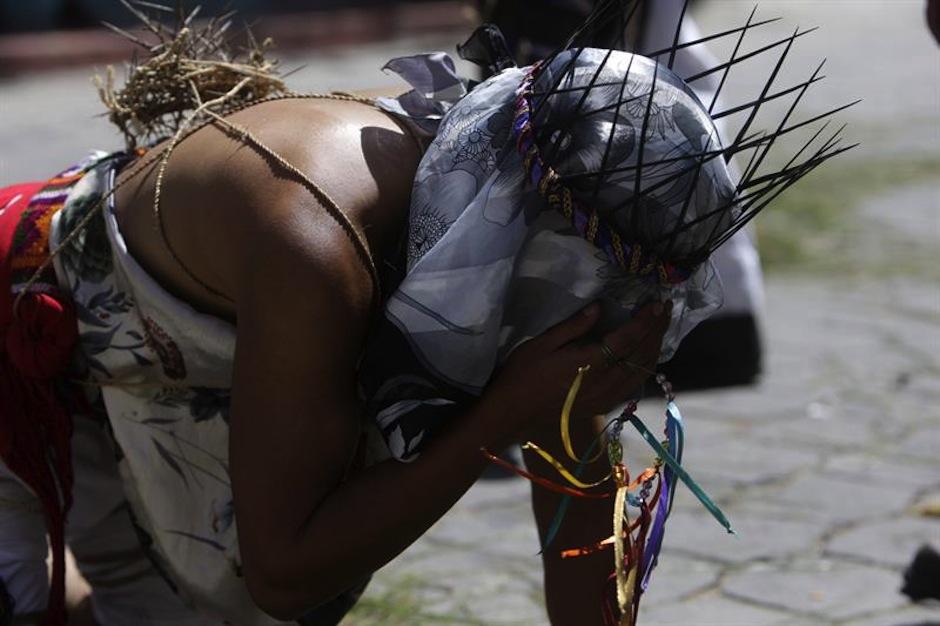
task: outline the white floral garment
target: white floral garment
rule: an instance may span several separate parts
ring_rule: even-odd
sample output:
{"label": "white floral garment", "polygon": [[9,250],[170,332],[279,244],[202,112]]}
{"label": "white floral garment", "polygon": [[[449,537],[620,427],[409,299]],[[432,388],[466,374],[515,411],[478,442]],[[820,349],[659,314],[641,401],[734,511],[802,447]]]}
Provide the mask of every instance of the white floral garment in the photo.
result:
{"label": "white floral garment", "polygon": [[[119,464],[125,491],[144,543],[157,566],[183,599],[204,615],[240,625],[263,625],[281,623],[261,612],[251,600],[241,574],[228,459],[228,415],[236,328],[223,320],[199,312],[167,292],[147,274],[130,255],[117,223],[111,202],[56,259],[56,271],[62,286],[72,294],[79,319],[80,347],[78,367],[87,378],[99,384],[116,443],[123,454]],[[90,159],[97,162],[75,187],[52,225],[51,246],[55,248],[110,187],[122,158],[96,153]]]}

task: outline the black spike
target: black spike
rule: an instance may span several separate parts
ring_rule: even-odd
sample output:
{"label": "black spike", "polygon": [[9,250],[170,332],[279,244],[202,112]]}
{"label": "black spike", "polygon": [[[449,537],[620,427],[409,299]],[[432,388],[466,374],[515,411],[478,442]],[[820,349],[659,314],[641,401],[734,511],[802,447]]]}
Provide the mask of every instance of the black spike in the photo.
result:
{"label": "black spike", "polygon": [[753,122],[763,102],[766,101],[767,95],[786,58],[799,31],[798,27],[788,42],[763,88],[757,102],[753,107],[746,121],[739,131],[733,143],[738,143],[743,137]]}
{"label": "black spike", "polygon": [[162,39],[162,30],[161,25],[131,4],[128,0],[118,0],[122,5],[149,30]]}
{"label": "black spike", "polygon": [[799,33],[794,36],[783,39],[767,45],[746,54],[731,61],[720,64],[689,77],[684,78],[685,82],[690,83],[700,79],[713,73],[742,62],[769,50],[784,44],[792,40],[806,35],[818,30],[818,26]]}
{"label": "black spike", "polygon": [[769,95],[762,100],[753,100],[710,115],[714,121],[740,112],[761,103],[771,101],[787,95],[801,89],[805,90],[812,84],[823,80],[826,76],[814,76],[814,77],[804,82],[774,93]]}
{"label": "black spike", "polygon": [[[676,222],[677,227],[672,234],[665,250],[661,256],[668,259],[671,253],[678,236],[678,226],[682,224],[685,218],[692,199],[696,194],[696,189],[701,172],[704,163],[704,159],[699,159],[691,182],[689,191],[684,201],[678,218]],[[712,137],[710,135],[708,141],[705,146],[706,153],[711,141]]]}
{"label": "black spike", "polygon": [[[710,160],[720,155],[733,154],[756,147],[769,139],[754,140],[761,132],[756,132],[746,138],[744,143],[740,147],[723,148],[695,153],[685,154],[675,157],[669,157],[646,163],[647,166],[662,165],[697,158],[706,158]],[[636,164],[614,168],[603,172],[583,172],[560,175],[560,181],[575,180],[603,175],[607,175],[637,170]],[[692,170],[687,170],[679,173],[677,177],[682,175]]]}
{"label": "black spike", "polygon": [[738,144],[734,144],[725,150],[730,154],[735,154],[755,147],[768,141],[789,133],[839,112],[861,102],[861,99],[841,106],[806,120],[783,129],[757,141],[745,140]]}
{"label": "black spike", "polygon": [[[826,120],[825,122],[814,134],[793,156],[782,169],[789,168],[810,145],[824,132],[831,122],[831,120]],[[841,132],[846,126],[844,123],[840,128],[838,132]]]}
{"label": "black spike", "polygon": [[[543,63],[549,64],[559,54],[564,50],[571,49],[576,39],[599,21],[607,14],[609,20],[609,13],[612,0],[600,0],[583,24],[575,30],[563,46],[552,53]],[[559,87],[577,61],[586,46],[580,44],[573,56],[559,74],[554,83],[547,92],[538,95],[550,95],[558,92]],[[627,28],[644,0],[633,0],[630,10],[625,20]],[[543,98],[532,112],[532,119],[537,118],[547,98]]]}
{"label": "black spike", "polygon": [[[761,145],[764,143],[768,144],[773,141],[773,136],[767,136],[766,132],[761,134],[764,141],[755,145],[753,153],[749,157],[748,162],[744,169],[736,187],[736,189],[740,189],[741,182],[745,179],[745,173],[750,171],[759,154]],[[730,157],[726,155],[726,163],[730,161]]]}
{"label": "black spike", "polygon": [[[818,79],[816,78],[827,60],[824,59],[817,67],[808,81],[802,85],[802,89],[794,100],[786,113],[781,120],[777,128],[778,133],[783,129],[805,94],[810,84]],[[764,159],[771,149],[776,139],[779,135],[773,134],[771,140],[765,147],[757,161],[751,169],[746,170],[742,179],[746,181],[758,171]]]}
{"label": "black spike", "polygon": [[805,170],[798,175],[789,180],[779,189],[772,193],[770,198],[766,199],[763,203],[743,217],[719,240],[711,247],[709,253],[713,252],[736,232],[745,226],[758,213],[793,184],[808,174],[820,165],[831,158],[855,148],[860,144],[856,143],[832,152],[828,154],[823,158],[813,163]]}
{"label": "black spike", "polygon": [[689,0],[684,0],[682,9],[679,17],[669,58],[667,68],[672,70],[674,65],[677,49],[681,32],[681,28],[684,22],[684,18],[689,5]]}
{"label": "black spike", "polygon": [[674,231],[667,233],[663,233],[659,237],[652,241],[652,245],[656,245],[664,241],[668,238],[675,237],[679,234],[712,217],[721,213],[729,210],[743,201],[747,201],[767,193],[766,191],[761,190],[744,197],[736,196],[707,213],[698,216],[692,220],[678,226]]}
{"label": "black spike", "polygon": [[[611,5],[613,4],[613,0],[600,0],[582,24],[570,35],[568,39],[559,51],[571,48],[577,39],[589,30],[595,27],[605,16],[609,15]],[[577,47],[585,47],[582,43]]]}
{"label": "black spike", "polygon": [[860,144],[854,144],[835,150],[831,150],[824,154],[820,154],[804,162],[785,175],[779,176],[766,187],[748,197],[755,197],[742,211],[739,217],[725,233],[714,241],[710,249],[709,254],[719,247],[752,219],[771,202],[792,185],[829,159],[854,148]]}
{"label": "black spike", "polygon": [[739,33],[749,29],[776,22],[782,19],[778,17],[760,21],[743,26],[704,36],[694,40],[681,43],[673,47],[669,47],[650,52],[647,56],[651,58],[669,52],[674,49],[680,50]]}
{"label": "black spike", "polygon": [[805,160],[799,166],[792,166],[796,160],[816,139],[822,131],[829,124],[826,124],[808,141],[804,145],[784,167],[772,173],[756,178],[753,177],[753,170],[749,177],[741,181],[737,187],[738,190],[750,188],[759,185],[783,175],[787,175],[789,172],[798,170],[799,167],[812,160],[817,158],[827,150],[833,146],[835,141],[839,138],[845,125],[841,126],[812,156]]}
{"label": "black spike", "polygon": [[[739,27],[718,33],[710,35],[691,41],[679,44],[675,49],[680,50],[737,33],[743,33],[745,30],[779,21],[783,18],[772,18],[750,24],[743,27]],[[640,55],[650,58],[654,58],[671,51],[672,47],[668,47],[648,53],[647,55]],[[619,81],[597,83],[596,87],[607,87],[619,85]],[[571,88],[564,88],[553,91],[550,93],[562,93],[566,91],[573,90],[583,89],[583,87],[573,87]],[[543,95],[549,92],[533,92],[533,95]],[[552,54],[549,58],[553,58],[560,50]],[[637,6],[641,3],[637,1]]]}
{"label": "black spike", "polygon": [[730,57],[728,66],[724,70],[722,77],[709,105],[707,113],[711,114],[719,98],[720,93],[725,83],[730,71],[731,65],[734,61],[746,35],[747,31],[751,26],[752,19],[756,13],[757,5],[755,4],[743,28],[741,29],[740,36],[737,41]]}
{"label": "black spike", "polygon": [[635,55],[631,55],[626,72],[621,82],[620,89],[617,100],[618,105],[614,115],[614,119],[612,124],[610,133],[606,144],[605,149],[595,182],[591,198],[592,203],[596,198],[605,179],[603,172],[605,171],[620,115],[620,111],[623,100],[623,94],[628,83],[633,62]]}
{"label": "black spike", "polygon": [[786,128],[775,134],[779,135],[783,135],[830,116],[856,105],[862,101],[862,99],[858,99],[851,102],[840,106],[796,124]]}
{"label": "black spike", "polygon": [[[582,119],[614,109],[618,108],[618,103],[617,102],[584,112],[581,116]],[[625,99],[621,104],[624,104],[638,100],[642,100],[648,98],[651,93],[649,91]]]}
{"label": "black spike", "polygon": [[[742,202],[751,202],[742,211],[742,213],[766,194],[771,192],[775,187],[788,181],[800,178],[809,166],[814,166],[839,152],[828,154],[823,154],[828,147],[834,136],[811,157],[799,165],[787,170],[768,175],[763,182],[769,183],[764,187],[745,196],[737,194],[727,203],[699,216],[680,226],[678,230],[682,232]],[[714,231],[708,239],[709,241],[714,235]],[[739,186],[738,191],[744,188]]]}
{"label": "black spike", "polygon": [[[656,82],[658,77],[659,61],[656,59],[649,96],[640,133],[638,138],[637,150],[637,172],[634,184],[634,198],[639,198],[642,179],[643,160],[649,119],[651,112],[656,89]],[[638,232],[638,211],[635,206],[631,214],[631,225],[634,232]],[[631,202],[631,199],[626,202]]]}
{"label": "black spike", "polygon": [[[696,154],[685,155],[679,159],[672,158],[660,160],[648,163],[614,169],[607,172],[608,175],[613,173],[631,170],[640,170],[658,164],[679,160],[687,160],[691,158],[701,158],[704,164],[723,154],[725,151],[718,150],[714,151],[708,151]],[[676,173],[672,174],[642,190],[639,194],[626,199],[623,203],[613,210],[617,210],[626,206],[638,198],[648,195],[663,187],[668,185],[692,171],[699,166],[693,165]],[[636,180],[640,180],[641,176],[639,173]],[[591,175],[600,175],[598,172]]]}
{"label": "black spike", "polygon": [[653,242],[655,244],[664,240],[668,237],[675,236],[698,225],[719,214],[730,210],[743,202],[755,202],[772,190],[773,184],[744,196],[736,195],[723,204],[712,210],[702,214],[678,227],[673,233],[664,234]]}
{"label": "black spike", "polygon": [[835,146],[838,142],[843,126],[832,135],[813,156],[809,158],[799,165],[795,166],[786,167],[781,170],[748,180],[739,185],[737,189],[748,189],[765,183],[779,177],[788,175],[790,172],[797,171],[807,163],[825,156],[826,151]]}
{"label": "black spike", "polygon": [[[579,99],[574,110],[575,117],[580,110],[594,86],[594,85],[606,66],[609,59],[613,52],[613,49],[608,49],[601,63],[599,63],[596,70],[592,76],[591,80]],[[558,133],[547,156],[544,159],[546,163],[552,164],[557,156],[558,148],[559,150],[563,137],[563,133]]]}
{"label": "black spike", "polygon": [[[556,91],[564,79],[568,77],[568,73],[574,66],[578,59],[585,49],[585,47],[579,47],[572,56],[558,75],[549,89],[535,106],[532,111],[530,118],[533,122],[537,119],[542,109],[545,105],[550,95]],[[547,59],[545,63],[551,63]],[[553,53],[552,58],[555,56]]]}

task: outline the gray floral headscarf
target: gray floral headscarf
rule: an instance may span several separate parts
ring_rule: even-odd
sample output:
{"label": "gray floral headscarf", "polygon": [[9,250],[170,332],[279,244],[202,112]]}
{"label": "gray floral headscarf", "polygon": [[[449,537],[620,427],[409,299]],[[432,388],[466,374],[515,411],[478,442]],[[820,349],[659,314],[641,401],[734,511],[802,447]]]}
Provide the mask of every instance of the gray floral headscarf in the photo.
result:
{"label": "gray floral headscarf", "polygon": [[[685,334],[720,305],[720,285],[705,261],[681,284],[663,284],[626,273],[601,250],[586,241],[561,213],[551,210],[529,182],[513,129],[519,94],[530,68],[510,68],[481,84],[449,108],[416,173],[409,221],[407,275],[387,303],[386,316],[400,329],[419,358],[432,373],[460,389],[478,394],[497,365],[521,342],[536,335],[595,300],[603,302],[605,328],[628,320],[638,307],[657,298],[674,301],[673,319],[663,346],[663,360],[670,357]],[[677,75],[646,58],[620,51],[587,49],[565,51],[540,70],[532,86],[534,121],[559,148],[554,168],[564,177],[606,170],[615,170],[594,193],[594,177],[570,184],[573,194],[594,204],[627,241],[642,242],[655,250],[664,247],[676,226],[712,211],[734,197],[734,185],[722,159],[709,159],[697,176],[676,174],[692,169],[703,150],[721,149],[716,129],[701,102]],[[679,234],[670,246],[677,256],[694,253],[732,211],[722,212]],[[432,96],[427,77],[455,75],[430,69],[442,56],[399,59],[391,67]],[[637,185],[638,146],[647,106],[651,108],[643,144],[644,169]],[[543,107],[540,95],[552,90]],[[615,134],[607,150],[612,126]]]}

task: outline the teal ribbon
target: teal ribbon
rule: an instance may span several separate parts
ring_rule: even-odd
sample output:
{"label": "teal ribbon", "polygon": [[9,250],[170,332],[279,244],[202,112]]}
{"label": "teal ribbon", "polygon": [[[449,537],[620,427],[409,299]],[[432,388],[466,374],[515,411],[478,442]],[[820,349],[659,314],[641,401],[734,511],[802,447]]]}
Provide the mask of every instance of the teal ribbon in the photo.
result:
{"label": "teal ribbon", "polygon": [[[565,494],[562,498],[547,532],[545,539],[539,552],[540,556],[552,544],[559,530],[568,510],[572,496]],[[574,472],[576,478],[580,479],[586,467],[587,461],[593,454],[602,438],[609,427],[609,423],[600,434],[595,437],[587,451],[582,456]]]}
{"label": "teal ribbon", "polygon": [[716,520],[731,534],[735,534],[730,522],[721,510],[697,483],[681,466],[639,418],[634,414],[629,417],[630,421],[656,453],[684,483]]}

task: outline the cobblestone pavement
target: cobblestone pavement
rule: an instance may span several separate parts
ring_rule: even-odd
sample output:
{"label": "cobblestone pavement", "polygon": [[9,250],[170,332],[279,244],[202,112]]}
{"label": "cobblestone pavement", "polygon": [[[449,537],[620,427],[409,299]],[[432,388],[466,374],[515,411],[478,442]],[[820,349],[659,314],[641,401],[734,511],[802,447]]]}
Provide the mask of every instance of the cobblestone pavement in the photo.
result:
{"label": "cobblestone pavement", "polygon": [[[726,509],[739,534],[727,537],[681,487],[661,561],[643,608],[642,626],[904,626],[940,622],[937,607],[911,605],[899,592],[901,570],[921,543],[940,545],[940,520],[919,515],[917,505],[940,500],[940,287],[935,269],[921,274],[773,275],[768,278],[765,329],[767,359],[763,381],[754,388],[680,395],[679,402],[687,423],[687,467]],[[544,625],[536,539],[524,480],[480,481],[426,536],[378,574],[348,626],[445,624]],[[847,114],[853,136],[867,141],[851,159],[917,154],[940,157],[940,53],[923,26],[921,1],[788,1],[763,2],[760,14],[785,16],[776,33],[785,35],[795,24],[823,26],[823,32],[801,41],[792,65],[808,73],[811,60],[828,55],[830,80],[807,105],[810,113],[833,103],[864,96],[865,102]],[[0,81],[0,184],[46,175],[85,150],[111,135],[105,121],[92,116],[100,110],[84,70]],[[884,232],[906,243],[891,254],[932,251],[935,266],[940,242],[940,171],[935,179],[868,198],[853,214],[864,218],[875,246]],[[450,48],[453,36],[331,51],[285,62],[309,64],[293,84],[299,89],[345,89],[395,83],[375,70],[387,57],[420,49]],[[713,0],[698,8],[705,30],[745,19],[751,3]],[[628,442],[628,455],[639,459],[647,452],[635,439]],[[640,409],[651,425],[658,421],[652,401]],[[732,88],[746,94],[754,72]]]}

